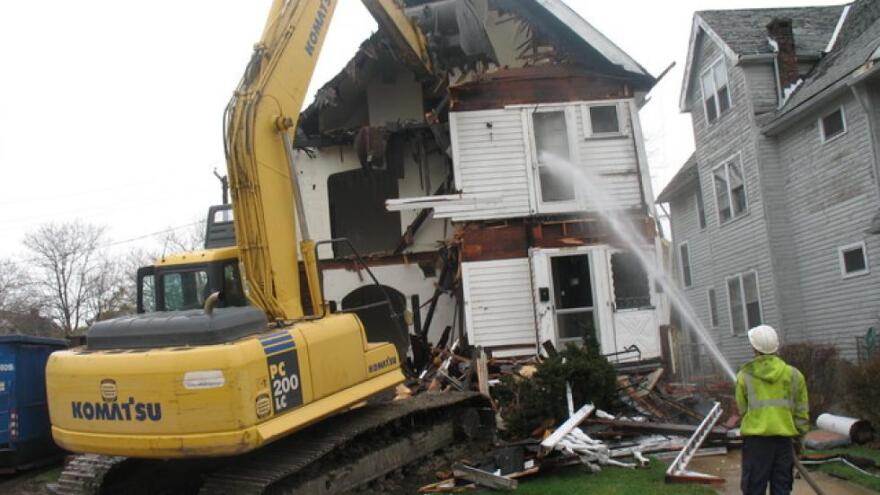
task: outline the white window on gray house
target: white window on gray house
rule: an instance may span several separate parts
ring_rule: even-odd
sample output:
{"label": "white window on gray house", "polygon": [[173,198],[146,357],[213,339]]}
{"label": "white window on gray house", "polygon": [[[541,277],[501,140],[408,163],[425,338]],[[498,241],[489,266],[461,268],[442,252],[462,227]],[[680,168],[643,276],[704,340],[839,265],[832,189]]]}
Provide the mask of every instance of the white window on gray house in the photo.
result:
{"label": "white window on gray house", "polygon": [[571,201],[575,199],[574,181],[571,172],[562,163],[571,161],[565,111],[560,111],[533,112],[532,116],[535,144],[535,151],[539,169],[540,191],[541,201],[546,203],[551,202]]}
{"label": "white window on gray house", "polygon": [[715,328],[719,325],[717,304],[716,293],[714,288],[709,288],[707,292],[710,320],[711,327]]}
{"label": "white window on gray house", "polygon": [[729,87],[727,70],[724,58],[720,58],[702,73],[701,80],[703,99],[707,122],[712,124],[731,107],[731,101]]}
{"label": "white window on gray house", "polygon": [[838,109],[824,116],[819,119],[819,126],[823,144],[845,133],[846,131],[845,113],[843,107],[839,107]]}
{"label": "white window on gray house", "polygon": [[739,154],[737,156],[715,168],[713,172],[716,203],[720,225],[747,212],[747,201],[744,178],[743,169]]}
{"label": "white window on gray house", "polygon": [[679,258],[681,270],[681,281],[684,287],[692,287],[692,270],[689,252],[689,247],[687,241],[679,245]]}
{"label": "white window on gray house", "polygon": [[861,242],[844,246],[839,248],[839,259],[841,274],[843,278],[847,278],[860,275],[869,274],[869,269],[865,242]]}
{"label": "white window on gray house", "polygon": [[698,179],[696,193],[696,204],[698,215],[699,225],[701,229],[706,229],[706,221],[704,201],[701,186],[701,184]]}
{"label": "white window on gray house", "polygon": [[730,308],[731,328],[733,335],[739,335],[744,333],[749,329],[761,324],[763,320],[757,276],[755,270],[727,278],[728,303]]}

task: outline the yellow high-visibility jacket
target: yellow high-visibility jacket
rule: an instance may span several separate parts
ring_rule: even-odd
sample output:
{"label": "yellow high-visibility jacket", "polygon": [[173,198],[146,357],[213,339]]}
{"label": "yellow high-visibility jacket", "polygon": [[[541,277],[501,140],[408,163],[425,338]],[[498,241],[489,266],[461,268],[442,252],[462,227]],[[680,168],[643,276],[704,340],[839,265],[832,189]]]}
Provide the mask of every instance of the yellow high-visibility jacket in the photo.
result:
{"label": "yellow high-visibility jacket", "polygon": [[774,355],[763,355],[757,357],[743,366],[737,375],[736,392],[736,400],[742,420],[740,433],[744,436],[777,436],[794,437],[802,435],[810,430],[808,394],[804,377],[799,370],[787,364],[780,358]]}

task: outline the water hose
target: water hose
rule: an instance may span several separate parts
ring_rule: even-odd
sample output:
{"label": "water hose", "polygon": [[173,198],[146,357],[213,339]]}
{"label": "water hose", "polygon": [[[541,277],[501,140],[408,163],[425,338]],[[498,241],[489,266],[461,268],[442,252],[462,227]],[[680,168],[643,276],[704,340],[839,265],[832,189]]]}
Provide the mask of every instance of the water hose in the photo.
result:
{"label": "water hose", "polygon": [[793,454],[793,458],[795,467],[800,474],[803,478],[810,486],[817,495],[826,495],[825,493],[813,478],[809,472],[803,464],[799,458],[797,451],[792,446]]}

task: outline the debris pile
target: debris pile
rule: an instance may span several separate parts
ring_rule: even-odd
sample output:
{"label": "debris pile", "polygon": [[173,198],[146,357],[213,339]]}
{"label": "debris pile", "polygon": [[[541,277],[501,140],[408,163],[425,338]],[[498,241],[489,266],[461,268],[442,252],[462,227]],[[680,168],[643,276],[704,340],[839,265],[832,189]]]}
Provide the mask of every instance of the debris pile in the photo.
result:
{"label": "debris pile", "polygon": [[419,493],[448,493],[482,489],[515,490],[520,479],[573,466],[595,472],[605,468],[637,469],[647,467],[654,458],[671,462],[667,475],[667,481],[715,483],[723,480],[687,470],[687,466],[692,457],[726,454],[729,447],[738,445],[738,416],[723,411],[733,411],[733,391],[729,386],[710,384],[700,386],[666,381],[665,368],[660,360],[638,360],[638,348],[628,350],[635,358],[612,364],[608,359],[620,359],[620,355],[602,356],[590,342],[558,351],[548,342],[544,346],[546,355],[527,357],[495,357],[478,347],[468,347],[460,338],[447,347],[431,347],[431,358],[414,379],[397,389],[397,400],[404,400],[413,394],[452,391],[478,391],[489,399],[497,428],[493,450],[453,463],[448,470],[437,473],[438,481],[422,486]]}

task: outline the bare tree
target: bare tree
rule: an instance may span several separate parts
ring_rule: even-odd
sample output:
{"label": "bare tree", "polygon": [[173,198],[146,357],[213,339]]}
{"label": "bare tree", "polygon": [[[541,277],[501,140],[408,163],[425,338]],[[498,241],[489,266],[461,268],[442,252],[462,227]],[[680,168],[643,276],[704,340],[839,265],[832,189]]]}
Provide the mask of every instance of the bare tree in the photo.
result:
{"label": "bare tree", "polygon": [[90,319],[89,297],[95,297],[92,285],[101,266],[101,260],[98,251],[106,230],[102,227],[76,221],[62,224],[51,223],[42,226],[25,236],[24,244],[33,254],[33,264],[38,274],[36,280],[46,293],[48,313],[57,321],[67,336]]}
{"label": "bare tree", "polygon": [[206,221],[202,219],[182,228],[169,230],[163,238],[164,253],[189,252],[204,249],[206,233]]}
{"label": "bare tree", "polygon": [[99,260],[95,270],[91,274],[88,280],[86,302],[88,310],[87,323],[108,319],[121,315],[133,313],[135,309],[136,295],[132,296],[132,291],[136,291],[136,287],[131,286],[125,270],[125,266],[120,259],[108,257],[105,253]]}
{"label": "bare tree", "polygon": [[11,260],[5,259],[0,259],[0,310],[8,311],[12,310],[19,305],[19,301],[22,296],[22,291],[28,286],[27,274],[18,264]]}

